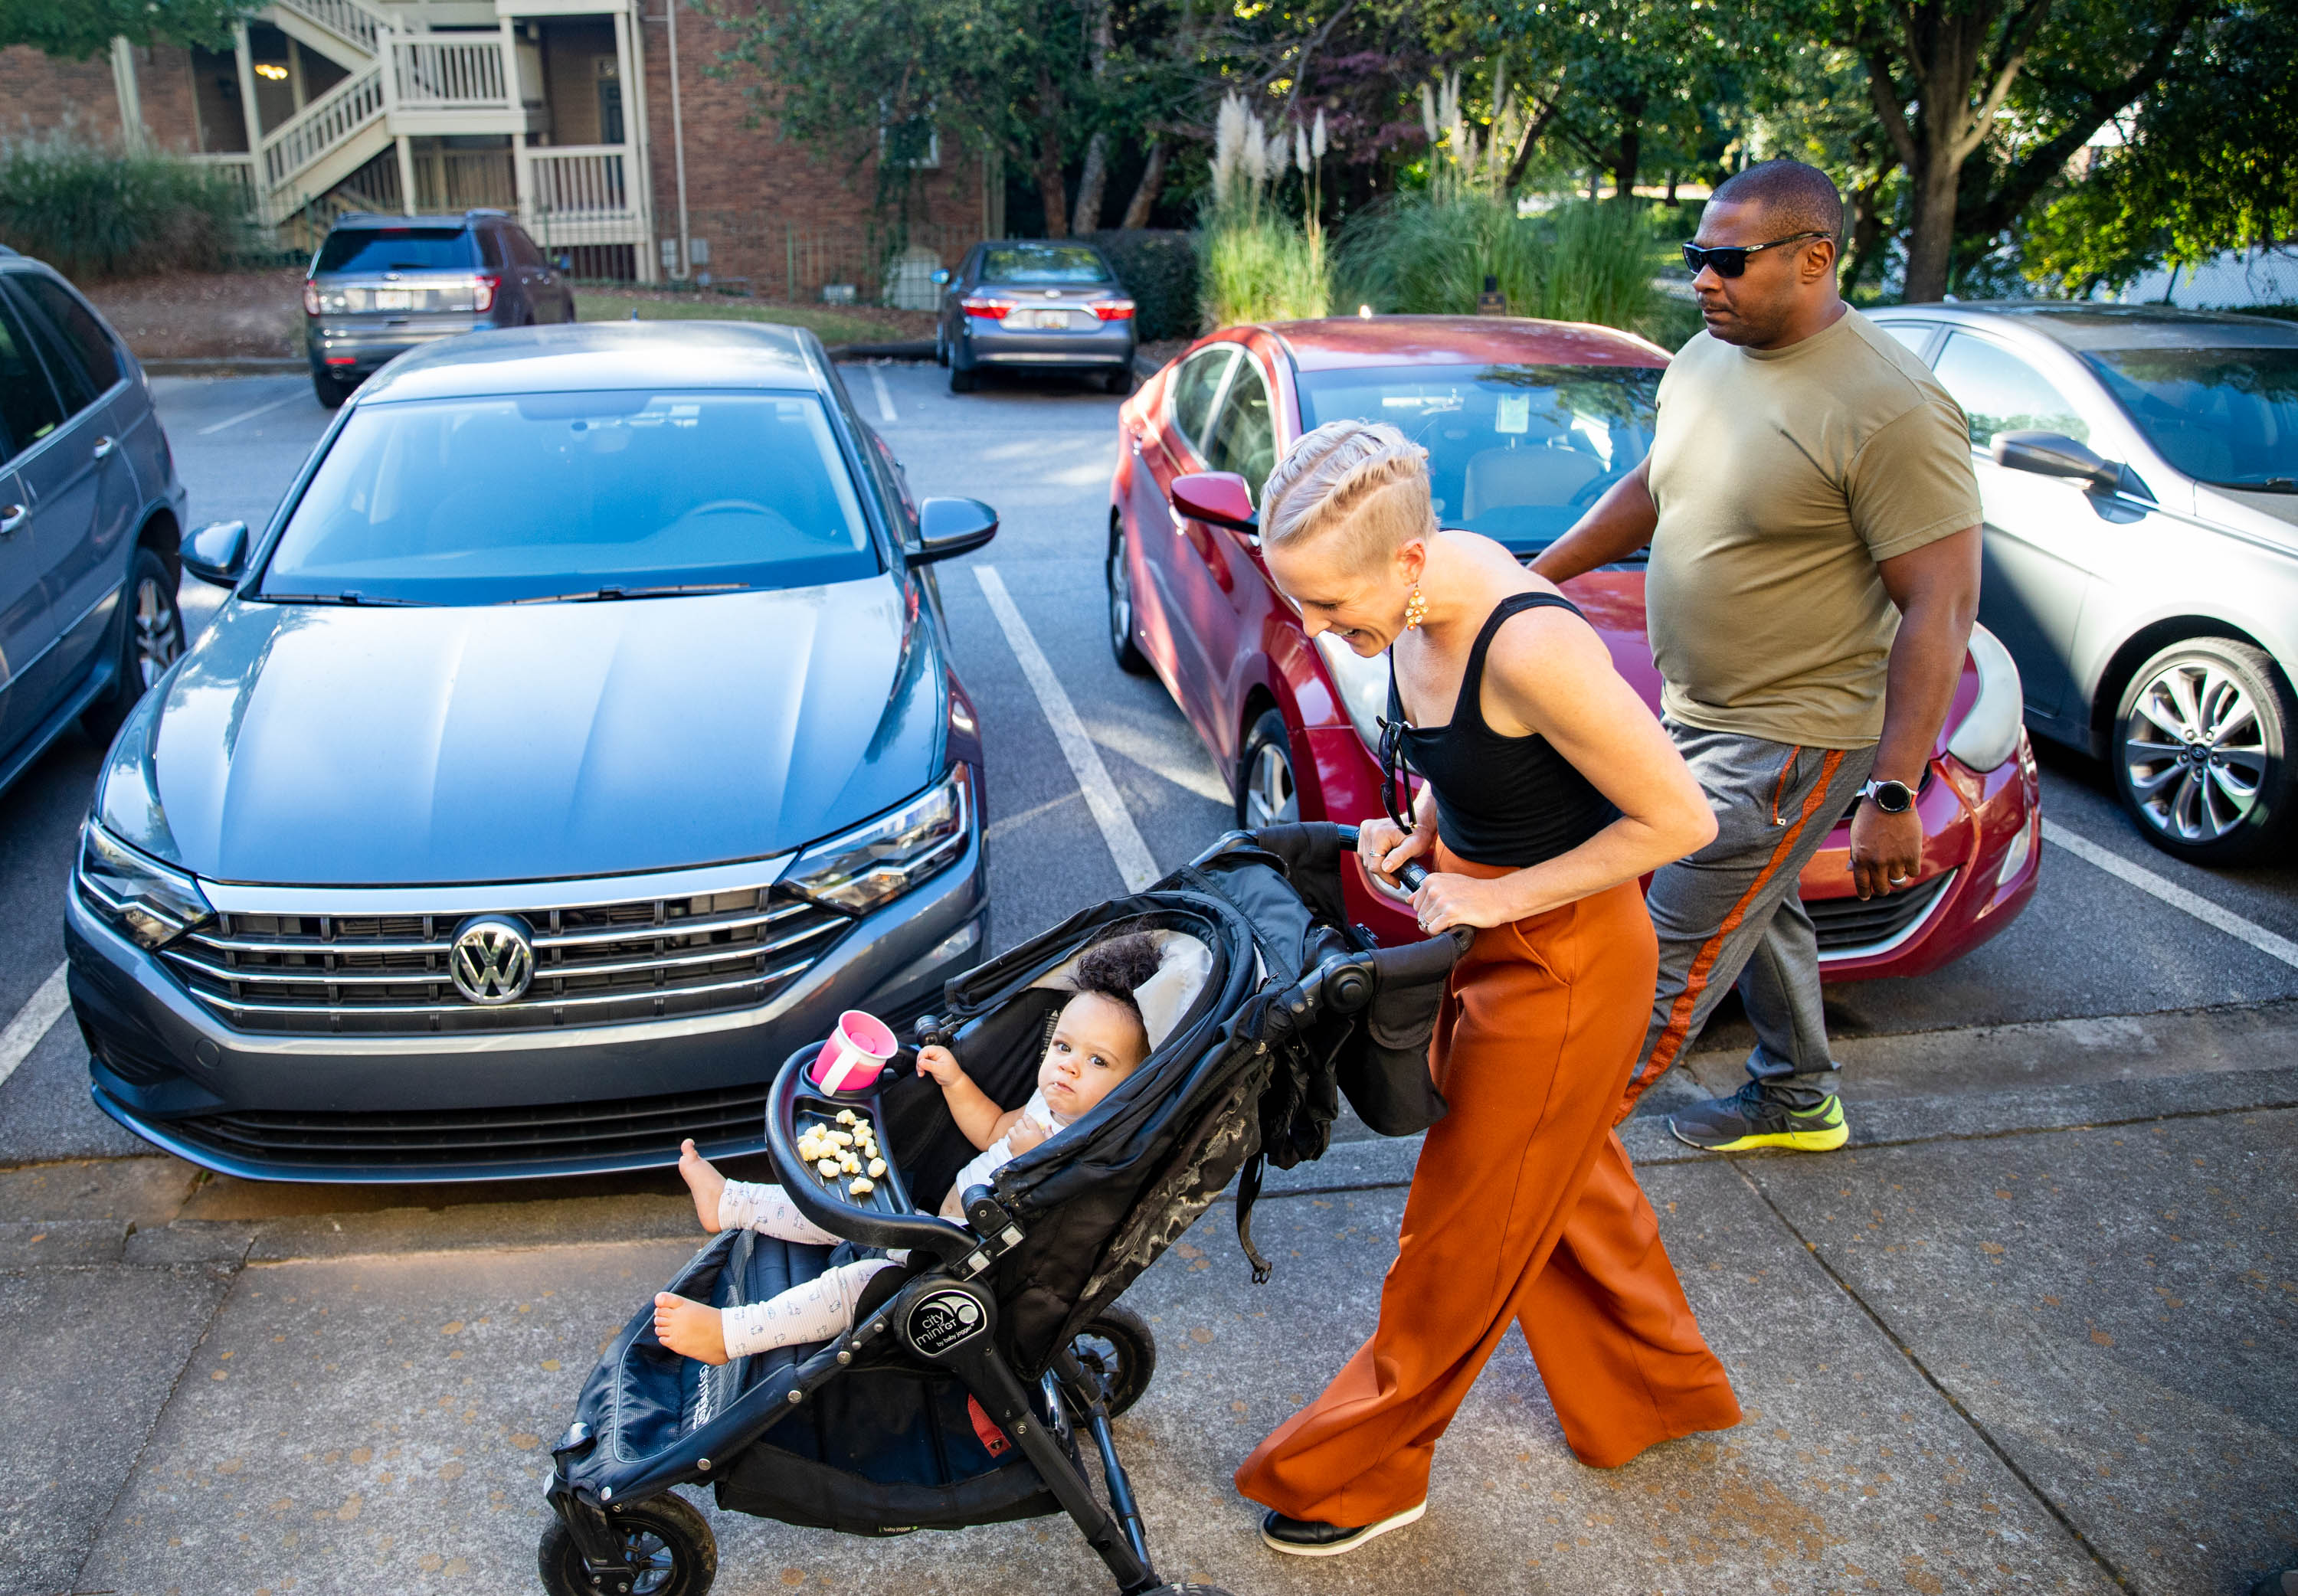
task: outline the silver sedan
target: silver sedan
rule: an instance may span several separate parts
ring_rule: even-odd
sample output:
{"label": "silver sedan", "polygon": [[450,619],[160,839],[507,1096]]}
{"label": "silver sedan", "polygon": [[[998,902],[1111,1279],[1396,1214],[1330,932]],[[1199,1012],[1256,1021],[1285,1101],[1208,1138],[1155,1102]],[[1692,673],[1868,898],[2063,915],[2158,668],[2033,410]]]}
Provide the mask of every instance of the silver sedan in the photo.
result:
{"label": "silver sedan", "polygon": [[2195,864],[2228,864],[2288,842],[2298,794],[2298,702],[2291,685],[2298,674],[2298,324],[2221,312],[2065,302],[1916,305],[1878,310],[1874,319],[1927,360],[1967,415],[1986,517],[1981,620],[2011,649],[2020,670],[2030,729],[2108,761],[2124,803],[2152,842]]}
{"label": "silver sedan", "polygon": [[1086,369],[1098,372],[1111,393],[1130,392],[1136,342],[1135,306],[1105,256],[1089,244],[1004,240],[977,244],[955,274],[936,273],[944,293],[936,336],[937,360],[949,368],[952,392],[971,392],[986,367]]}

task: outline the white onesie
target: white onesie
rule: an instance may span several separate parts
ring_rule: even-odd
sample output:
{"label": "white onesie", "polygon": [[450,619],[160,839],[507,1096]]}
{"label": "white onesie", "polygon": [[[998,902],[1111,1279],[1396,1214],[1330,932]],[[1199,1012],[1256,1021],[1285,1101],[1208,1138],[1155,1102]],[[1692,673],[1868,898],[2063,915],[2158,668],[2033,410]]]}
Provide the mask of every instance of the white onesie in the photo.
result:
{"label": "white onesie", "polygon": [[[850,1327],[864,1286],[880,1270],[907,1261],[905,1251],[880,1259],[865,1259],[829,1269],[814,1280],[789,1289],[765,1302],[730,1306],[722,1311],[722,1334],[729,1358],[826,1340]],[[720,1229],[748,1228],[781,1240],[831,1246],[844,1240],[809,1221],[779,1185],[728,1180],[722,1190],[718,1213]],[[972,1186],[987,1184],[995,1172],[1019,1155],[1009,1146],[1012,1135],[1025,1121],[1035,1119],[1049,1137],[1072,1121],[1051,1111],[1041,1092],[1035,1092],[1008,1131],[962,1168],[938,1211],[940,1217],[963,1223],[963,1194]]]}

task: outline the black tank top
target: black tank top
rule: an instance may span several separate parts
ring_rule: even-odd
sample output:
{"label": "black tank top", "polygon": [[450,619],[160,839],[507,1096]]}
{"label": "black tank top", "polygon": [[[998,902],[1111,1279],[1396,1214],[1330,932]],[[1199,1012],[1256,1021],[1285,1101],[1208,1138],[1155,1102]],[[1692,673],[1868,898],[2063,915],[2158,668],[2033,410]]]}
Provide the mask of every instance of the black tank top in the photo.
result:
{"label": "black tank top", "polygon": [[1514,593],[1496,606],[1472,646],[1450,724],[1439,728],[1420,728],[1407,724],[1392,657],[1387,715],[1405,758],[1434,789],[1441,840],[1464,860],[1518,869],[1562,855],[1593,836],[1617,817],[1619,811],[1550,743],[1537,733],[1509,738],[1491,730],[1481,713],[1481,679],[1490,643],[1507,618],[1526,609],[1551,606],[1581,614],[1569,601],[1555,594]]}

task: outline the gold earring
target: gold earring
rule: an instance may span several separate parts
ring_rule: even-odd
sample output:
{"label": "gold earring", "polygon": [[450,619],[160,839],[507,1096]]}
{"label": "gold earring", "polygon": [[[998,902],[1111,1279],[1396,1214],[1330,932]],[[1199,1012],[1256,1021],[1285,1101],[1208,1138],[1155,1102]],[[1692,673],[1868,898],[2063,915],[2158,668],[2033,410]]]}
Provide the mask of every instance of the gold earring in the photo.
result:
{"label": "gold earring", "polygon": [[1427,608],[1427,600],[1416,583],[1405,608],[1403,621],[1406,629],[1417,629],[1424,623]]}

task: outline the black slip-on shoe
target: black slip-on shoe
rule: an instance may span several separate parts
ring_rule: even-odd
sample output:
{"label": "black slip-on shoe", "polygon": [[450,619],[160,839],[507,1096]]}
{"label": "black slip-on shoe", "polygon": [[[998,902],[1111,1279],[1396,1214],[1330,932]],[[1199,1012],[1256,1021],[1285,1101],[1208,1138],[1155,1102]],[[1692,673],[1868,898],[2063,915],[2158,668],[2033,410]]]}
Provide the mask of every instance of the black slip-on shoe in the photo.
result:
{"label": "black slip-on shoe", "polygon": [[1358,1527],[1343,1527],[1322,1522],[1293,1518],[1272,1510],[1265,1515],[1261,1530],[1264,1543],[1275,1551],[1295,1556],[1319,1557],[1338,1555],[1352,1550],[1389,1531],[1410,1525],[1425,1515],[1425,1501],[1380,1521]]}

